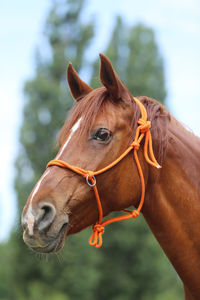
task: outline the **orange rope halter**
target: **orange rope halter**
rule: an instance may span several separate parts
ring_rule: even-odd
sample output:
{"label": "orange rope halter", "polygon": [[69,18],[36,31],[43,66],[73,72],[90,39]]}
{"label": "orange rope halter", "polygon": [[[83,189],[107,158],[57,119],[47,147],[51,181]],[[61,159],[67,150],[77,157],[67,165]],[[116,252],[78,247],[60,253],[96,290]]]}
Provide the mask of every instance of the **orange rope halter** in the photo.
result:
{"label": "orange rope halter", "polygon": [[[145,191],[145,187],[144,178],[141,166],[138,157],[137,151],[139,150],[140,144],[145,135],[144,152],[144,156],[147,162],[154,167],[161,168],[161,167],[156,160],[153,151],[152,144],[151,131],[150,133],[151,122],[147,120],[147,114],[146,110],[144,106],[138,99],[133,97],[134,101],[139,105],[141,116],[138,121],[138,125],[136,132],[135,138],[129,147],[123,154],[110,164],[104,168],[97,171],[87,171],[78,167],[69,164],[61,160],[52,160],[47,164],[47,168],[50,166],[57,166],[69,169],[76,173],[81,175],[86,178],[86,181],[89,186],[93,188],[97,203],[99,215],[97,224],[93,225],[93,232],[89,240],[89,244],[98,248],[102,246],[102,236],[104,232],[104,227],[109,224],[115,222],[132,218],[137,218],[142,208],[144,201]],[[134,150],[134,156],[138,170],[141,182],[141,197],[139,205],[137,209],[131,211],[126,209],[122,210],[128,214],[119,216],[102,221],[103,216],[103,212],[101,203],[98,191],[96,184],[96,180],[95,176],[100,174],[108,170],[120,162],[133,148]]]}

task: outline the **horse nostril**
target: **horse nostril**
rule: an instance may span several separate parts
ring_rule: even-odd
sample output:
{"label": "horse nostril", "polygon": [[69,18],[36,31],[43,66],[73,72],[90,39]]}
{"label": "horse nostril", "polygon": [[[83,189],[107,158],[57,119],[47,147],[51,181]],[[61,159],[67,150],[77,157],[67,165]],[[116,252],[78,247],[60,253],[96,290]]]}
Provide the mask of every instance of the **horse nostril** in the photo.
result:
{"label": "horse nostril", "polygon": [[46,203],[42,203],[42,204],[39,211],[37,224],[38,226],[38,230],[41,231],[45,229],[50,226],[53,221],[56,214],[56,212],[55,208],[52,204]]}

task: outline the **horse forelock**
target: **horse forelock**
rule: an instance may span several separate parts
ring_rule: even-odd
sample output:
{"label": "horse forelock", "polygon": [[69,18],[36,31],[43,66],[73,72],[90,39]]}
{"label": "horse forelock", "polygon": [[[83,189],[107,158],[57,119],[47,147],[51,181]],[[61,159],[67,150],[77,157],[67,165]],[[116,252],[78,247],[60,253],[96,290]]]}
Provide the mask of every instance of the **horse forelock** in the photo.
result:
{"label": "horse forelock", "polygon": [[109,97],[107,90],[103,87],[102,88],[98,88],[92,91],[82,99],[77,102],[75,102],[75,104],[69,113],[69,114],[60,132],[58,138],[58,142],[60,146],[70,132],[70,131],[74,124],[81,118],[82,118],[82,124],[79,129],[79,133],[80,141],[81,143],[81,139],[85,138],[85,137],[92,127],[98,114],[104,112],[105,104],[107,101]]}

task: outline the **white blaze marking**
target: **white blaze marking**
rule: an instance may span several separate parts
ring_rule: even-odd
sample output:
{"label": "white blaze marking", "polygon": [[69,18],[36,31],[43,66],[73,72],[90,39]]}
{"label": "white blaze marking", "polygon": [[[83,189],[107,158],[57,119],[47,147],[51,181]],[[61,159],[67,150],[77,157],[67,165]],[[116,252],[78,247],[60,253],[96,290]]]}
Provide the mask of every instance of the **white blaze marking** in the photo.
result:
{"label": "white blaze marking", "polygon": [[46,170],[37,183],[32,193],[29,205],[25,218],[27,218],[27,219],[29,230],[33,227],[34,224],[32,224],[32,218],[34,218],[33,214],[32,213],[32,201],[34,197],[38,191],[42,181],[50,172],[50,168],[49,170]]}
{"label": "white blaze marking", "polygon": [[[28,228],[30,236],[32,234],[33,234],[34,221],[34,217],[32,211],[32,201],[34,197],[38,191],[42,181],[48,174],[49,174],[50,170],[51,169],[46,170],[36,185],[32,193],[32,194],[27,212],[25,217],[27,220]],[[80,124],[82,118],[78,118],[80,119],[75,123],[71,129],[70,135],[69,136],[65,143],[58,154],[55,159],[58,159],[62,154],[70,140],[75,131],[79,128]]]}
{"label": "white blaze marking", "polygon": [[47,175],[49,174],[50,170],[51,169],[47,170],[46,170],[36,185],[33,192],[31,197],[30,204],[32,204],[32,202],[33,198],[38,191],[42,181],[46,176]]}
{"label": "white blaze marking", "polygon": [[29,212],[27,220],[27,225],[29,233],[29,235],[33,235],[34,221],[34,217],[31,212],[30,214]]}
{"label": "white blaze marking", "polygon": [[59,158],[62,154],[70,140],[75,131],[77,131],[78,127],[79,128],[81,120],[82,120],[82,116],[81,119],[80,117],[76,123],[75,123],[71,129],[70,135],[69,136],[65,143],[58,154],[55,159],[59,159]]}
{"label": "white blaze marking", "polygon": [[44,178],[45,177],[50,173],[50,169],[48,170],[46,170],[37,183],[32,193],[28,208],[28,209],[25,216],[23,217],[22,221],[24,220],[25,223],[27,223],[28,230],[30,235],[33,235],[34,222],[35,218],[32,211],[32,202],[33,198],[36,194],[38,191],[42,181]]}

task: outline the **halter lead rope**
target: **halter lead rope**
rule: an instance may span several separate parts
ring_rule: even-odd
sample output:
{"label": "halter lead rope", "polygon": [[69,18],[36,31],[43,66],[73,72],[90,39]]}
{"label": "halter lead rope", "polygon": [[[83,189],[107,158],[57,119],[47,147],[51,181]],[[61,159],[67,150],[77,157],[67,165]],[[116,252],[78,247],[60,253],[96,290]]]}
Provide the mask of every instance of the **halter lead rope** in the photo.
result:
{"label": "halter lead rope", "polygon": [[[137,151],[139,150],[141,142],[145,135],[144,152],[144,156],[147,163],[157,168],[161,168],[161,167],[156,160],[153,152],[151,132],[150,131],[151,126],[151,122],[147,120],[147,114],[146,110],[144,106],[137,98],[133,97],[134,100],[138,105],[140,109],[141,115],[140,119],[138,121],[138,125],[136,132],[135,138],[127,150],[123,154],[110,164],[104,168],[97,171],[87,171],[78,167],[69,164],[61,160],[52,160],[47,164],[47,168],[51,166],[57,166],[70,169],[72,171],[86,178],[86,181],[89,186],[92,187],[96,198],[99,215],[98,218],[98,223],[92,226],[93,233],[89,239],[89,244],[99,249],[102,245],[102,236],[104,232],[104,227],[109,224],[115,222],[129,219],[138,217],[142,208],[144,202],[145,190],[145,185],[143,173],[138,157]],[[96,179],[95,176],[100,174],[108,170],[117,164],[132,150],[134,150],[134,156],[140,178],[141,184],[141,196],[139,205],[137,209],[131,211],[126,209],[122,210],[127,214],[102,221],[103,216],[103,212],[101,203],[96,183]]]}

